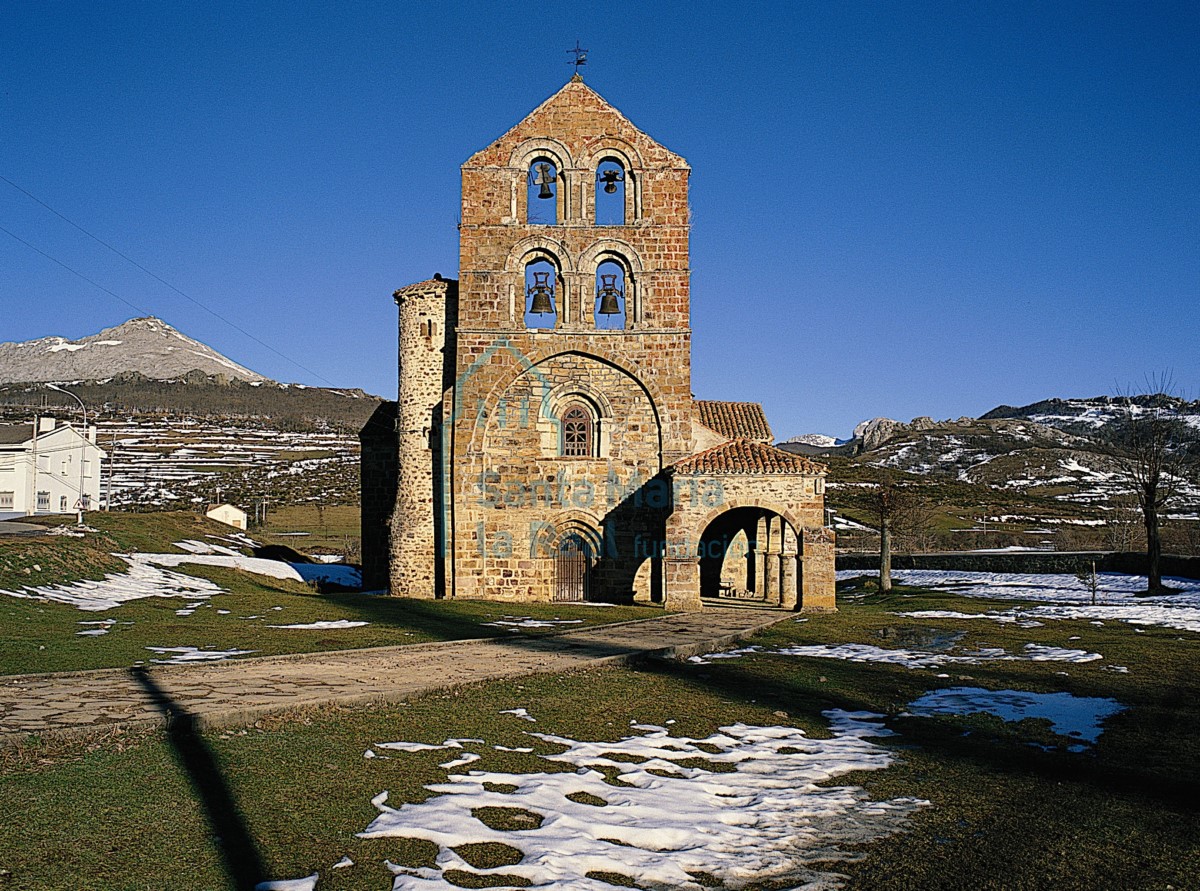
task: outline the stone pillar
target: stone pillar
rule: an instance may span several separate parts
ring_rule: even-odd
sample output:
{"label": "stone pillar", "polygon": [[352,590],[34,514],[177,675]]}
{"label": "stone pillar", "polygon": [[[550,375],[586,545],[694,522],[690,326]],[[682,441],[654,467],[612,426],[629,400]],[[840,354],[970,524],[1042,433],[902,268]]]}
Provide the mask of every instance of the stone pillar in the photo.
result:
{"label": "stone pillar", "polygon": [[785,609],[792,610],[796,609],[798,601],[797,574],[798,574],[797,543],[795,531],[789,524],[785,524],[782,552],[781,589],[780,606]]}
{"label": "stone pillar", "polygon": [[766,548],[768,537],[766,517],[760,517],[757,522],[757,527],[754,551],[754,582],[752,590],[757,595],[765,597],[767,589],[766,571]]}
{"label": "stone pillar", "polygon": [[675,557],[669,556],[664,560],[664,578],[665,588],[664,607],[670,610],[693,611],[703,608],[700,597],[700,570],[698,557],[690,556]]}
{"label": "stone pillar", "polygon": [[832,611],[836,609],[835,594],[836,575],[835,566],[835,542],[833,530],[823,527],[808,527],[803,530],[803,553],[801,607],[803,611]]}

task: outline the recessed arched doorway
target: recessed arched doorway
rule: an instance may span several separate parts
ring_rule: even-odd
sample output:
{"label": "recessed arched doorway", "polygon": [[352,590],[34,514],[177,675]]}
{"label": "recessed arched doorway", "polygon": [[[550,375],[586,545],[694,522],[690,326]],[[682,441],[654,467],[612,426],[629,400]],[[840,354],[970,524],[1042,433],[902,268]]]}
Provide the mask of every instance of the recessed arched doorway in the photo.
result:
{"label": "recessed arched doorway", "polygon": [[591,549],[583,536],[576,534],[568,534],[559,541],[555,557],[555,583],[554,602],[582,602],[587,600],[591,562]]}
{"label": "recessed arched doorway", "polygon": [[799,543],[795,528],[779,513],[760,507],[741,507],[728,510],[711,521],[699,539],[700,594],[703,600],[749,602],[761,605],[793,608],[797,605],[802,567],[799,558]]}

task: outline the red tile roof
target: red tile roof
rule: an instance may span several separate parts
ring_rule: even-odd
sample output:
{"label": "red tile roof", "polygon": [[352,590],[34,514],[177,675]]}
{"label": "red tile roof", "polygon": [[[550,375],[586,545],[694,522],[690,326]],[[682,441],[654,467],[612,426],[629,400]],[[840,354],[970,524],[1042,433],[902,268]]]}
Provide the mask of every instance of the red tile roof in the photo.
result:
{"label": "red tile roof", "polygon": [[675,473],[686,474],[787,474],[824,475],[826,467],[802,456],[793,454],[763,443],[747,439],[735,439],[676,462],[671,468]]}
{"label": "red tile roof", "polygon": [[752,402],[734,402],[699,400],[694,400],[698,420],[705,426],[729,439],[745,439],[771,443],[773,436],[761,404]]}

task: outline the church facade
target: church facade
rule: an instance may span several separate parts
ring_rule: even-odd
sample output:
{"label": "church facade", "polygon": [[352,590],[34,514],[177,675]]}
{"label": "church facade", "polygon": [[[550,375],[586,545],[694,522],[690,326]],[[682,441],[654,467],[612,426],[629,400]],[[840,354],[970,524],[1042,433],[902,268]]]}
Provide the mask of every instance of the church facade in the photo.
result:
{"label": "church facade", "polygon": [[383,404],[362,432],[363,584],[398,596],[529,601],[637,601],[690,610],[729,598],[796,610],[834,608],[834,535],[824,522],[824,466],[773,447],[771,431],[759,404],[694,400],[691,389],[688,164],[630,123],[577,76],[514,127],[463,165],[459,280],[435,278],[400,288],[394,295],[399,311],[399,383],[396,403]]}

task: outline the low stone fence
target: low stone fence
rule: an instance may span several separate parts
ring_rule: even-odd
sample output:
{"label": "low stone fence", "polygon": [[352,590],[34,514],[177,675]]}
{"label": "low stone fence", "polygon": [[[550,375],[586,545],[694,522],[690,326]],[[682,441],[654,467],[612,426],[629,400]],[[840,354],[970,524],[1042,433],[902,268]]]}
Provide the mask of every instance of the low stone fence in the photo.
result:
{"label": "low stone fence", "polygon": [[[1117,552],[1083,552],[1018,551],[1014,552],[951,552],[892,556],[892,569],[949,570],[1014,573],[1074,573],[1089,569],[1094,560],[1097,572],[1115,572],[1144,575],[1146,571],[1146,557],[1144,553]],[[1164,575],[1200,580],[1200,557],[1165,555],[1161,559],[1161,570]],[[836,557],[836,569],[841,570],[878,570],[878,556],[870,554],[843,554]]]}

